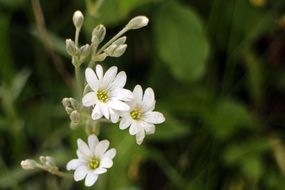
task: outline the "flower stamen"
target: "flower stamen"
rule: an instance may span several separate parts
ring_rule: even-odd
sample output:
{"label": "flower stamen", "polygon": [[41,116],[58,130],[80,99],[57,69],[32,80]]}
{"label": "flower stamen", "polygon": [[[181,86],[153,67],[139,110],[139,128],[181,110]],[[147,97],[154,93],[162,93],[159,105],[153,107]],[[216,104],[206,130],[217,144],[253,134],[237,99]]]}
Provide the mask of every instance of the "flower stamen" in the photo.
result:
{"label": "flower stamen", "polygon": [[89,168],[94,170],[98,168],[100,164],[100,160],[96,158],[93,158],[89,160],[88,165]]}
{"label": "flower stamen", "polygon": [[137,108],[133,109],[130,113],[130,114],[132,118],[132,119],[137,120],[139,120],[141,116],[141,113],[139,109]]}
{"label": "flower stamen", "polygon": [[109,98],[108,94],[106,90],[98,90],[97,93],[97,97],[99,101],[106,103],[107,102]]}

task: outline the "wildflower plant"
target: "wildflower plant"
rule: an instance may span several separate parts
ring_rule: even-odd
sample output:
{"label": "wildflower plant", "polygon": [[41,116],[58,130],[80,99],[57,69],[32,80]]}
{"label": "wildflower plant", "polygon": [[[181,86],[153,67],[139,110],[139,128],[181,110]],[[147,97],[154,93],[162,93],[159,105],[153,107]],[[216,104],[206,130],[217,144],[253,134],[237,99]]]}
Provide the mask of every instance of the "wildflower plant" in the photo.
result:
{"label": "wildflower plant", "polygon": [[[112,148],[108,150],[111,140],[99,140],[97,136],[102,121],[109,121],[114,124],[118,122],[119,128],[123,130],[129,128],[129,134],[135,136],[137,144],[142,144],[146,134],[153,134],[155,131],[155,124],[159,124],[165,121],[163,114],[154,110],[155,108],[155,95],[153,89],[149,87],[143,92],[141,85],[136,85],[133,91],[124,88],[127,81],[127,74],[123,71],[119,71],[118,67],[113,66],[105,71],[99,62],[103,62],[107,57],[119,57],[124,54],[127,48],[125,33],[130,30],[135,30],[144,27],[148,24],[148,18],[144,16],[138,16],[130,20],[128,24],[104,45],[101,45],[106,35],[106,28],[101,24],[95,27],[92,33],[91,42],[80,47],[78,41],[80,32],[84,22],[84,16],[80,11],[76,11],[73,16],[73,21],[75,28],[75,39],[66,39],[66,51],[71,57],[75,72],[76,81],[77,97],[65,97],[62,101],[64,108],[70,119],[70,128],[73,130],[79,127],[84,127],[87,134],[87,144],[81,139],[77,139],[77,144],[78,148],[76,152],[78,158],[69,160],[66,166],[66,170],[74,170],[73,178],[76,182],[85,179],[85,185],[90,186],[94,185],[100,175],[104,173],[113,166],[113,159],[116,154],[116,150]],[[69,173],[60,171],[54,160],[51,156],[41,156],[39,161],[28,159],[21,162],[22,168],[28,170],[39,168],[62,177],[70,176]],[[84,81],[83,79],[82,72],[84,67]]]}

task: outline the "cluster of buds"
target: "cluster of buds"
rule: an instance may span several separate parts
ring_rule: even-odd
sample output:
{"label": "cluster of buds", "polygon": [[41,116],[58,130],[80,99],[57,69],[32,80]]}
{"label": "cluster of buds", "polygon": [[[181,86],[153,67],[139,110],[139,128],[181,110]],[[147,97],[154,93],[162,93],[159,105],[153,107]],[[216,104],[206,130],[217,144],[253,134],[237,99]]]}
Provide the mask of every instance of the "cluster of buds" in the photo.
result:
{"label": "cluster of buds", "polygon": [[59,170],[54,160],[51,156],[40,156],[39,159],[40,162],[38,162],[32,159],[28,159],[21,161],[21,165],[23,169],[28,170],[32,170],[38,168],[45,170],[51,173],[52,174],[58,174],[59,172]]}
{"label": "cluster of buds", "polygon": [[64,107],[67,114],[68,114],[71,121],[70,123],[70,127],[73,129],[77,128],[79,125],[81,120],[80,107],[79,103],[73,98],[63,98],[62,103]]}
{"label": "cluster of buds", "polygon": [[84,16],[80,11],[76,11],[73,16],[73,22],[76,29],[75,41],[68,39],[66,41],[66,50],[72,58],[72,62],[75,67],[79,67],[89,56],[91,64],[92,63],[105,61],[106,57],[119,57],[125,53],[127,47],[126,40],[126,36],[120,37],[125,33],[130,30],[140,29],[148,24],[148,18],[144,16],[138,16],[130,20],[128,24],[115,36],[109,41],[99,49],[99,46],[104,39],[106,34],[106,28],[101,23],[93,29],[90,46],[89,44],[84,45],[80,47],[78,45],[78,36],[84,21]]}

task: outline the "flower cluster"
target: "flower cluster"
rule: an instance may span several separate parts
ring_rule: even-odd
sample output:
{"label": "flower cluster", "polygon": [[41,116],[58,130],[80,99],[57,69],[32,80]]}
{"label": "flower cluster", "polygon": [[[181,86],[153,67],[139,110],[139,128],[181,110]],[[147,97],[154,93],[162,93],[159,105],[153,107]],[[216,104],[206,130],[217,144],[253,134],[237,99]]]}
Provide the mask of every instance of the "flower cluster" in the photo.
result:
{"label": "flower cluster", "polygon": [[[130,20],[126,26],[121,31],[105,44],[101,46],[106,34],[106,28],[101,24],[95,27],[92,33],[91,43],[80,47],[78,44],[79,34],[84,22],[84,17],[80,11],[76,11],[73,16],[73,22],[76,29],[75,40],[66,39],[66,51],[71,56],[75,71],[78,90],[80,99],[70,98],[63,98],[62,103],[71,121],[70,126],[72,130],[82,126],[85,127],[88,137],[88,144],[79,138],[77,142],[78,149],[76,153],[78,158],[68,162],[66,166],[67,170],[74,170],[73,178],[76,182],[85,179],[85,186],[91,186],[96,182],[99,175],[105,173],[113,164],[113,159],[117,153],[114,148],[107,150],[110,144],[108,140],[99,141],[96,135],[101,122],[106,120],[112,123],[119,123],[119,128],[122,130],[129,128],[129,134],[135,136],[137,144],[142,144],[146,134],[153,134],[155,131],[155,124],[159,124],[165,121],[163,114],[154,110],[156,101],[154,92],[152,88],[146,88],[145,92],[140,85],[136,85],[132,91],[125,88],[127,80],[127,74],[123,71],[118,72],[117,66],[112,66],[104,72],[103,67],[97,62],[102,62],[108,57],[119,57],[125,52],[127,47],[125,34],[127,31],[142,28],[148,24],[148,19],[144,16],[138,16]],[[25,169],[31,169],[40,168],[58,176],[67,176],[64,172],[59,171],[52,157],[48,156],[40,158],[41,163],[36,162],[35,160],[29,159],[22,161],[21,166]],[[85,61],[89,63],[85,70],[85,81],[82,81],[81,72],[81,67]]]}
{"label": "flower cluster", "polygon": [[153,111],[155,107],[155,96],[153,91],[151,88],[147,88],[144,93],[142,88],[139,84],[134,88],[133,92],[124,88],[126,81],[126,75],[124,71],[117,73],[118,68],[114,66],[108,69],[104,75],[102,66],[98,64],[96,67],[96,73],[90,68],[86,68],[85,75],[88,87],[92,90],[83,96],[82,102],[85,107],[92,107],[91,119],[98,120],[104,116],[106,119],[110,119],[112,123],[117,123],[121,116],[120,125],[120,129],[125,129],[129,127],[129,133],[132,135],[136,135],[136,140],[138,144],[142,144],[145,134],[152,134],[155,132],[155,128],[154,124],[158,124],[164,122],[165,118],[160,112]]}

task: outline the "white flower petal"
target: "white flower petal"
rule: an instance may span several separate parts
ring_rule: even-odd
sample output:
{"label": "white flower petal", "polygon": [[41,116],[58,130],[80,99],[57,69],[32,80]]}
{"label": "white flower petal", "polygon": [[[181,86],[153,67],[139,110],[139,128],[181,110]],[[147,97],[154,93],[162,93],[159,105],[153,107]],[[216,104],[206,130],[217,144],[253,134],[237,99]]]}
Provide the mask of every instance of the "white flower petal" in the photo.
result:
{"label": "white flower petal", "polygon": [[119,117],[118,113],[116,113],[114,112],[110,114],[112,124],[113,123],[117,123],[119,121]]}
{"label": "white flower petal", "polygon": [[121,101],[117,100],[110,100],[109,105],[109,106],[115,110],[120,111],[128,111],[130,108],[127,104]]}
{"label": "white flower petal", "polygon": [[91,157],[92,155],[89,148],[85,142],[83,140],[79,139],[77,141],[78,149],[81,153],[88,157]]}
{"label": "white flower petal", "polygon": [[165,119],[162,113],[158,112],[154,111],[156,112],[148,112],[143,115],[143,120],[149,123],[158,124],[162,123],[166,120]]}
{"label": "white flower petal", "polygon": [[143,129],[141,129],[136,135],[136,141],[138,145],[141,145],[144,139],[145,135],[145,133]]}
{"label": "white flower petal", "polygon": [[100,167],[107,168],[111,168],[113,164],[112,158],[111,160],[109,157],[104,157],[100,162]]}
{"label": "white flower petal", "polygon": [[146,123],[143,128],[144,128],[146,134],[154,134],[155,132],[155,125],[147,123]]}
{"label": "white flower petal", "polygon": [[86,161],[87,160],[90,158],[88,156],[84,154],[78,149],[76,152],[78,158]]}
{"label": "white flower petal", "polygon": [[122,71],[118,73],[113,82],[113,86],[120,88],[123,88],[125,86],[127,78],[126,73],[123,71]]}
{"label": "white flower petal", "polygon": [[102,103],[101,102],[99,107],[101,112],[107,120],[108,118],[109,120],[109,110],[107,104],[103,103],[105,104]]}
{"label": "white flower petal", "polygon": [[74,179],[75,181],[79,181],[83,179],[87,174],[88,173],[88,169],[87,166],[81,166],[77,168],[74,173]]}
{"label": "white flower petal", "polygon": [[147,88],[145,91],[143,98],[143,105],[145,110],[149,110],[148,109],[153,107],[155,103],[155,96],[153,91],[152,88]]}
{"label": "white flower petal", "polygon": [[96,169],[95,168],[94,173],[95,173],[99,175],[100,174],[102,174],[108,171],[107,170],[106,168],[102,168],[100,167]]}
{"label": "white flower petal", "polygon": [[82,100],[82,104],[86,107],[88,107],[96,104],[97,100],[97,96],[95,92],[90,92],[85,95],[84,96]]}
{"label": "white flower petal", "polygon": [[109,86],[112,81],[113,81],[116,76],[118,68],[115,66],[113,66],[107,70],[103,77],[103,83],[105,86]]}
{"label": "white flower petal", "polygon": [[97,120],[101,118],[103,116],[101,112],[100,107],[99,105],[96,105],[93,110],[91,116],[93,120]]}
{"label": "white flower petal", "polygon": [[101,65],[99,64],[97,64],[96,67],[96,73],[98,77],[99,80],[102,80],[103,76],[103,69]]}
{"label": "white flower petal", "polygon": [[66,167],[68,171],[69,170],[74,170],[78,168],[80,166],[85,164],[85,162],[83,160],[79,159],[74,159],[68,162]]}
{"label": "white flower petal", "polygon": [[139,126],[137,122],[133,122],[130,127],[129,129],[129,133],[132,135],[136,135],[134,134],[138,133],[139,129]]}
{"label": "white flower petal", "polygon": [[136,85],[133,91],[134,97],[138,102],[141,102],[143,98],[143,91],[141,86],[140,85]]}
{"label": "white flower petal", "polygon": [[104,157],[110,157],[108,158],[113,159],[115,157],[116,153],[116,149],[114,148],[113,148],[109,150],[104,154]]}
{"label": "white flower petal", "polygon": [[117,88],[113,90],[112,91],[111,93],[112,97],[117,97],[115,98],[121,100],[125,101],[129,101],[133,100],[134,96],[132,92],[130,90],[119,88]]}
{"label": "white flower petal", "polygon": [[120,122],[119,127],[119,128],[123,130],[127,128],[131,125],[132,121],[130,118],[124,117],[123,117]]}
{"label": "white flower petal", "polygon": [[108,140],[103,140],[99,142],[96,147],[95,151],[95,155],[99,157],[101,157],[105,152],[108,148],[110,143],[109,142]]}
{"label": "white flower petal", "polygon": [[98,178],[98,175],[94,172],[89,172],[86,177],[85,180],[85,186],[89,187],[93,185],[94,185]]}
{"label": "white flower petal", "polygon": [[98,87],[98,82],[99,82],[97,77],[96,77],[95,73],[91,68],[87,68],[85,71],[85,77],[88,84],[93,90],[96,90]]}
{"label": "white flower petal", "polygon": [[96,135],[89,135],[88,138],[88,142],[89,148],[92,153],[92,155],[94,155],[96,147],[96,145],[97,145],[99,141]]}

